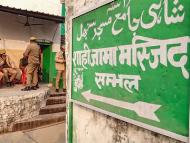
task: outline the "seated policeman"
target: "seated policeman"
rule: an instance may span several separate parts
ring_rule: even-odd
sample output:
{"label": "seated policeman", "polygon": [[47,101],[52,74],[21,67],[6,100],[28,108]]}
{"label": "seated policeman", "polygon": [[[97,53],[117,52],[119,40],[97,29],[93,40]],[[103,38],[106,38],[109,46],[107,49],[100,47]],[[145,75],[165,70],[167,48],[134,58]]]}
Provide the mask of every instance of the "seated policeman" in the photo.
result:
{"label": "seated policeman", "polygon": [[2,80],[4,75],[3,72],[0,71],[0,83],[1,81]]}
{"label": "seated policeman", "polygon": [[[6,52],[5,50],[1,50],[0,53],[0,67],[2,70],[3,71],[5,80],[6,80],[7,86],[12,86],[14,85],[13,81],[16,77],[17,75],[17,71],[15,65],[15,64],[10,58],[7,54],[6,56]],[[9,80],[9,76],[10,74],[10,78]]]}

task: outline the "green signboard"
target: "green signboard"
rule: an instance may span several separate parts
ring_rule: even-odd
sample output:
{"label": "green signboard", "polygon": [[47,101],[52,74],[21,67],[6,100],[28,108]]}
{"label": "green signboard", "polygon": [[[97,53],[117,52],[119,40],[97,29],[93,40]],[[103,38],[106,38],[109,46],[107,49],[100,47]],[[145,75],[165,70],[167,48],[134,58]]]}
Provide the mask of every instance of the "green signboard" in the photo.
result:
{"label": "green signboard", "polygon": [[189,134],[188,127],[189,85],[189,79],[190,63],[188,59],[190,56],[190,11],[188,7],[190,5],[190,1],[186,0],[117,0],[92,10],[72,19],[72,93],[71,97],[72,101],[99,111],[102,111],[117,118],[127,121],[181,140],[186,141]]}

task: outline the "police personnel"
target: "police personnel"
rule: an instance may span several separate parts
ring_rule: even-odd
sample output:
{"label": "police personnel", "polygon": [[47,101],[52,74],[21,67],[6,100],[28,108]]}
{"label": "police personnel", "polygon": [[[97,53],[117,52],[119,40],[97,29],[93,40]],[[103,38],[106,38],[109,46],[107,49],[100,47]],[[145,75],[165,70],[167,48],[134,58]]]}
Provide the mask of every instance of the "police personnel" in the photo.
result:
{"label": "police personnel", "polygon": [[57,72],[56,81],[56,92],[59,92],[59,83],[61,76],[63,80],[63,92],[67,91],[66,90],[66,73],[65,62],[66,64],[65,57],[65,48],[61,47],[59,52],[56,53],[55,64]]}
{"label": "police personnel", "polygon": [[36,87],[38,83],[38,69],[40,65],[40,48],[38,44],[37,43],[37,39],[35,37],[31,37],[30,39],[30,43],[27,47],[26,51],[24,52],[23,56],[28,58],[28,64],[26,68],[27,81],[26,86],[22,91],[34,90],[38,89]]}
{"label": "police personnel", "polygon": [[0,82],[1,84],[1,80],[2,80],[4,75],[3,72],[0,71]]}
{"label": "police personnel", "polygon": [[[6,56],[6,52],[4,49],[0,51],[0,68],[2,71],[4,75],[7,85],[8,86],[12,86],[14,85],[13,81],[16,77],[17,76],[17,72],[15,64],[10,58],[7,54]],[[9,76],[10,74],[10,78],[9,80]]]}

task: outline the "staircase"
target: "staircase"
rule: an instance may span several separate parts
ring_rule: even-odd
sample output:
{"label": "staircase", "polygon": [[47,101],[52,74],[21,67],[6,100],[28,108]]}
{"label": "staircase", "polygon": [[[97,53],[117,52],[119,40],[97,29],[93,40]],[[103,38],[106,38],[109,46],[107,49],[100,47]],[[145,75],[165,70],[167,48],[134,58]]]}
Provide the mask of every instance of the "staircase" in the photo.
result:
{"label": "staircase", "polygon": [[12,126],[12,131],[18,131],[31,129],[46,125],[52,124],[65,121],[66,113],[66,98],[65,93],[51,93],[49,97],[48,97],[46,102],[46,106],[40,109],[39,115],[33,118],[19,122],[14,123],[13,128]]}

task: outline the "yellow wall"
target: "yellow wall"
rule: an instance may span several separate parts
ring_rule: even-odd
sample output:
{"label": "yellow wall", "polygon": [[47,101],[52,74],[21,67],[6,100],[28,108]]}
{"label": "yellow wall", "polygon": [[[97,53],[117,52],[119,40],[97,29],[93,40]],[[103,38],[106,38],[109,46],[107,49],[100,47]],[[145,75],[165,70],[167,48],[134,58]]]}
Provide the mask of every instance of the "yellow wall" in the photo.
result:
{"label": "yellow wall", "polygon": [[17,68],[19,68],[19,62],[20,60],[23,56],[24,50],[8,49],[6,49],[7,56],[8,55],[9,55],[11,59],[15,62]]}

